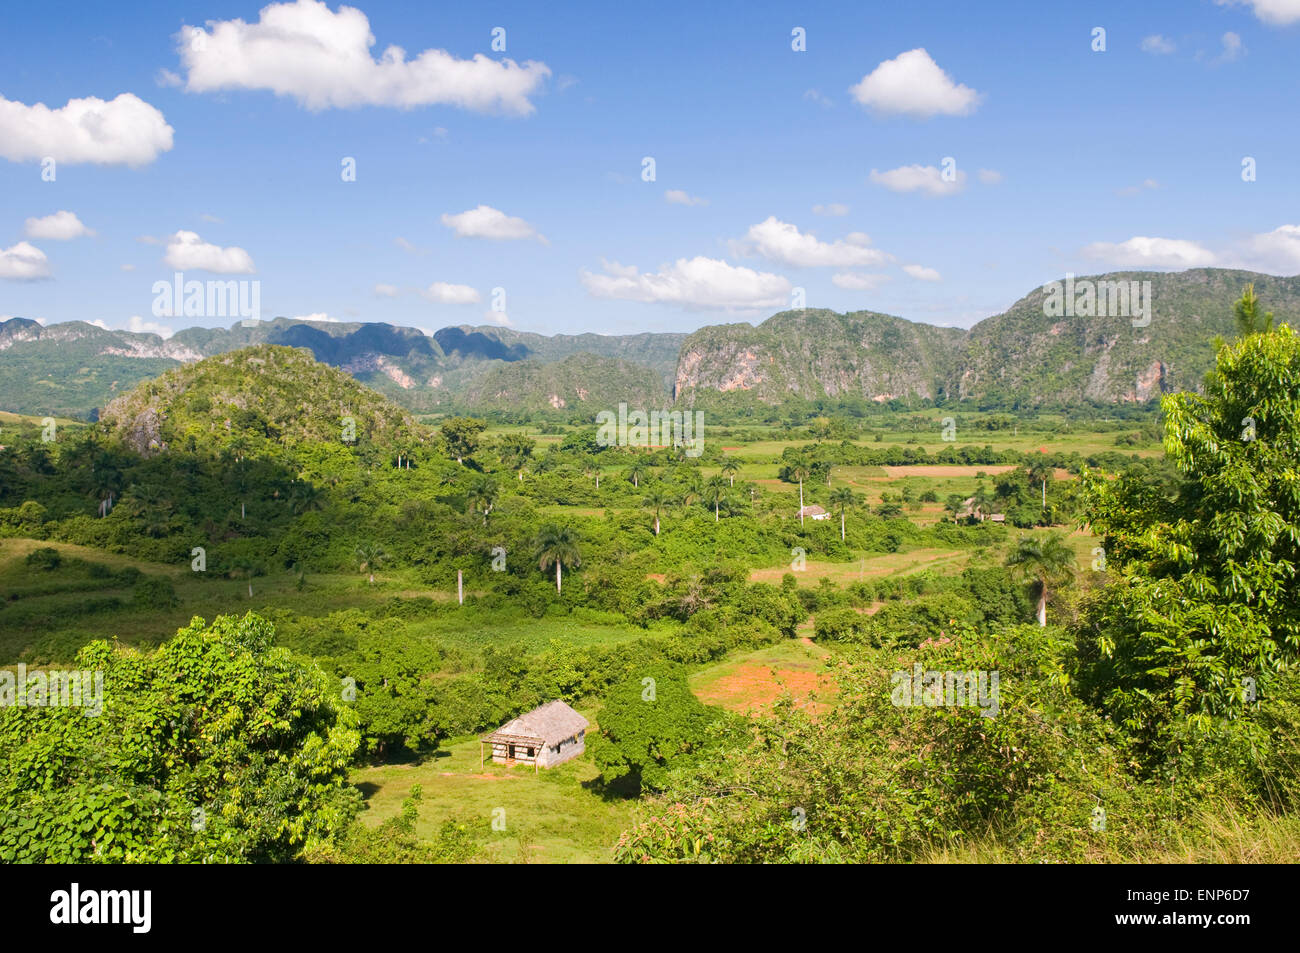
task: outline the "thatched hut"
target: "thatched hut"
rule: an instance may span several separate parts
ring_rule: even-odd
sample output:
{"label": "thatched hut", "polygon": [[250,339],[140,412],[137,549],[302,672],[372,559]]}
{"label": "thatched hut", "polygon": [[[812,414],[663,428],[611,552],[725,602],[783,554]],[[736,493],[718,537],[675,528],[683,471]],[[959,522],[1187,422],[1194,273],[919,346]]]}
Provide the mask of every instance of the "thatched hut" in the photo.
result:
{"label": "thatched hut", "polygon": [[556,699],[512,720],[481,740],[481,765],[485,759],[484,745],[491,745],[493,762],[502,764],[531,763],[536,768],[553,766],[582,754],[585,749],[585,732],[590,722],[563,702]]}

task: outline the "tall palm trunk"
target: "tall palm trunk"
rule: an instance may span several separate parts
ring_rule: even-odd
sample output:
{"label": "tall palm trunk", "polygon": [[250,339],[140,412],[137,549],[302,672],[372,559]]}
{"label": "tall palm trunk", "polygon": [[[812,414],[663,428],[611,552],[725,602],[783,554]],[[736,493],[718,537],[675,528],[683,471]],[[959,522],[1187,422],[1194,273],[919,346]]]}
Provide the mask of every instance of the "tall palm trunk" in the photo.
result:
{"label": "tall palm trunk", "polygon": [[802,480],[799,481],[800,495],[800,512],[801,528],[804,524],[804,515],[803,511],[804,507],[804,502]]}
{"label": "tall palm trunk", "polygon": [[1037,620],[1040,627],[1046,627],[1046,616],[1047,587],[1045,582],[1040,580],[1039,591],[1040,589],[1037,610]]}
{"label": "tall palm trunk", "polygon": [[557,559],[556,564],[556,574],[557,594],[561,594],[562,580],[562,563]]}
{"label": "tall palm trunk", "polygon": [[841,516],[841,536],[842,542],[845,541],[845,514],[842,509]]}

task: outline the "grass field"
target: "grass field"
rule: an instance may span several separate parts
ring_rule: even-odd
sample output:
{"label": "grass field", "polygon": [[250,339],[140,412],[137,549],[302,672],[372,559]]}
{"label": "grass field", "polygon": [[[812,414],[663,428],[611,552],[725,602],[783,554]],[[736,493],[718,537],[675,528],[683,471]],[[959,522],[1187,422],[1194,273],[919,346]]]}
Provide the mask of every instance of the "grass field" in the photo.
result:
{"label": "grass field", "polygon": [[[631,819],[634,802],[617,798],[605,799],[590,784],[597,774],[589,752],[554,768],[536,772],[525,766],[480,765],[480,744],[475,736],[454,741],[423,762],[360,768],[351,777],[366,798],[365,823],[376,826],[400,813],[402,800],[409,795],[412,785],[422,785],[422,801],[416,831],[430,837],[445,819],[455,818],[469,828],[483,853],[478,859],[485,862],[606,863],[612,861],[612,848]],[[504,818],[505,831],[493,830],[493,817]],[[594,712],[584,709],[581,713],[594,723]]]}

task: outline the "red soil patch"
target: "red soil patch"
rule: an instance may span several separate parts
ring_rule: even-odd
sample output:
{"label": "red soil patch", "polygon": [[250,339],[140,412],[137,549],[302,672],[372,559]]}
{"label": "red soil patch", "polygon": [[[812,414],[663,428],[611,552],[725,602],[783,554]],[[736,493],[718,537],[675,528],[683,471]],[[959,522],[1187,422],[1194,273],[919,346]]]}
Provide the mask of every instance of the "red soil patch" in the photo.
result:
{"label": "red soil patch", "polygon": [[716,705],[735,711],[751,714],[771,705],[786,692],[795,697],[797,707],[807,708],[814,713],[824,708],[825,704],[809,702],[808,696],[815,691],[820,695],[834,694],[836,686],[831,676],[806,670],[784,669],[774,670],[765,665],[743,664],[734,672],[697,691],[698,698],[707,704]]}

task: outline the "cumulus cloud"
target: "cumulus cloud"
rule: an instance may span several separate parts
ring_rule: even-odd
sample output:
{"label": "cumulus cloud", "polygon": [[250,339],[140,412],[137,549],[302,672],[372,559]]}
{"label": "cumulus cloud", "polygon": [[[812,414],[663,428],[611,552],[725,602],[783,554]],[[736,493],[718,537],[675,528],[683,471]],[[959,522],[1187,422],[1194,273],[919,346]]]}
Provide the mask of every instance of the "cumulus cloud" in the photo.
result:
{"label": "cumulus cloud", "polygon": [[916,264],[903,265],[903,271],[911,277],[917,280],[929,282],[936,282],[941,280],[941,276],[937,270]]}
{"label": "cumulus cloud", "polygon": [[832,276],[832,283],[839,288],[850,290],[871,290],[889,281],[891,277],[881,274],[865,274],[846,272],[844,273],[837,273]]}
{"label": "cumulus cloud", "polygon": [[1270,232],[1252,236],[1244,244],[1240,257],[1245,266],[1258,270],[1287,275],[1300,274],[1300,225],[1285,224]]}
{"label": "cumulus cloud", "polygon": [[640,274],[635,266],[623,266],[615,262],[603,262],[605,275],[584,271],[580,275],[582,283],[593,297],[677,305],[692,310],[729,310],[780,307],[789,303],[791,283],[782,276],[731,265],[723,260],[698,256],[691,259],[682,258],[654,273]]}
{"label": "cumulus cloud", "polygon": [[1141,51],[1157,55],[1173,54],[1176,50],[1176,44],[1170,39],[1160,34],[1155,34],[1144,37],[1140,44]]}
{"label": "cumulus cloud", "polygon": [[803,98],[807,101],[811,101],[824,108],[829,108],[833,106],[833,101],[819,90],[815,89],[808,89],[804,94]]}
{"label": "cumulus cloud", "polygon": [[878,113],[903,115],[921,118],[943,115],[967,116],[976,109],[982,97],[976,90],[954,82],[945,71],[941,69],[924,48],[917,48],[881,63],[849,91],[859,104]]}
{"label": "cumulus cloud", "polygon": [[667,190],[665,193],[665,200],[671,204],[691,206],[700,206],[709,204],[707,200],[699,197],[692,196],[682,190]]}
{"label": "cumulus cloud", "polygon": [[744,239],[732,244],[738,254],[757,254],[772,261],[794,267],[848,267],[877,265],[891,260],[891,256],[871,246],[868,236],[860,232],[851,233],[843,239],[828,243],[819,240],[811,233],[801,233],[795,225],[770,217],[764,221],[750,227]]}
{"label": "cumulus cloud", "polygon": [[156,334],[165,339],[169,338],[175,333],[175,329],[162,323],[147,321],[140,316],[134,315],[128,319],[128,330],[137,333],[151,333]]}
{"label": "cumulus cloud", "polygon": [[480,205],[473,209],[453,215],[444,213],[441,217],[442,224],[452,229],[460,237],[483,238],[497,240],[508,240],[535,239],[545,244],[546,240],[531,224],[521,218],[509,216],[497,209],[484,205]]}
{"label": "cumulus cloud", "polygon": [[240,20],[210,21],[208,30],[186,26],[176,35],[177,47],[185,73],[185,91],[199,93],[233,89],[266,90],[293,98],[310,110],[367,106],[414,107],[443,104],[480,112],[522,116],[535,112],[532,100],[552,71],[542,62],[494,59],[480,52],[465,60],[439,49],[428,49],[409,60],[403,48],[390,44],[376,60],[370,52],[376,41],[364,12],[344,5],[335,12],[318,0],[264,6],[256,24]]}
{"label": "cumulus cloud", "polygon": [[1088,245],[1082,251],[1086,257],[1121,266],[1143,268],[1167,268],[1180,269],[1212,266],[1217,260],[1216,254],[1194,241],[1156,237],[1136,236],[1120,243],[1095,242]]}
{"label": "cumulus cloud", "polygon": [[0,278],[19,280],[31,280],[48,277],[50,273],[47,257],[42,251],[27,242],[22,241],[6,249],[0,249]]}
{"label": "cumulus cloud", "polygon": [[343,323],[341,318],[332,317],[327,313],[321,312],[311,313],[312,314],[294,316],[291,320],[295,321],[304,322],[335,323]]}
{"label": "cumulus cloud", "polygon": [[69,100],[63,107],[51,109],[41,102],[30,106],[0,97],[0,157],[16,162],[54,158],[57,162],[70,164],[89,163],[105,165],[124,164],[135,168],[149,163],[173,146],[173,131],[159,110],[130,93],[124,93],[109,101],[89,97]]}
{"label": "cumulus cloud", "polygon": [[421,292],[424,297],[432,301],[449,304],[471,304],[480,302],[480,296],[478,291],[472,287],[460,284],[452,284],[444,282],[435,282]]}
{"label": "cumulus cloud", "polygon": [[163,262],[177,270],[199,270],[222,274],[234,274],[253,273],[255,269],[251,256],[242,248],[232,246],[224,248],[213,244],[203,242],[199,235],[190,231],[181,230],[169,237]]}
{"label": "cumulus cloud", "polygon": [[1256,17],[1266,23],[1276,26],[1286,26],[1300,21],[1300,0],[1215,0],[1221,6],[1245,5],[1251,7]]}
{"label": "cumulus cloud", "polygon": [[940,170],[933,166],[910,165],[883,172],[872,169],[869,177],[871,182],[895,192],[908,192],[919,191],[934,197],[951,195],[961,191],[965,186],[966,174],[958,169],[951,180],[945,180]]}
{"label": "cumulus cloud", "polygon": [[849,214],[849,206],[839,203],[830,203],[826,204],[820,204],[812,206],[812,212],[817,215],[828,217],[841,217]]}
{"label": "cumulus cloud", "polygon": [[395,285],[379,283],[374,286],[374,293],[378,296],[383,297],[396,298],[399,294],[399,290]]}
{"label": "cumulus cloud", "polygon": [[25,232],[28,238],[63,241],[95,235],[94,231],[86,227],[72,211],[61,210],[48,216],[39,218],[30,217],[25,220]]}

